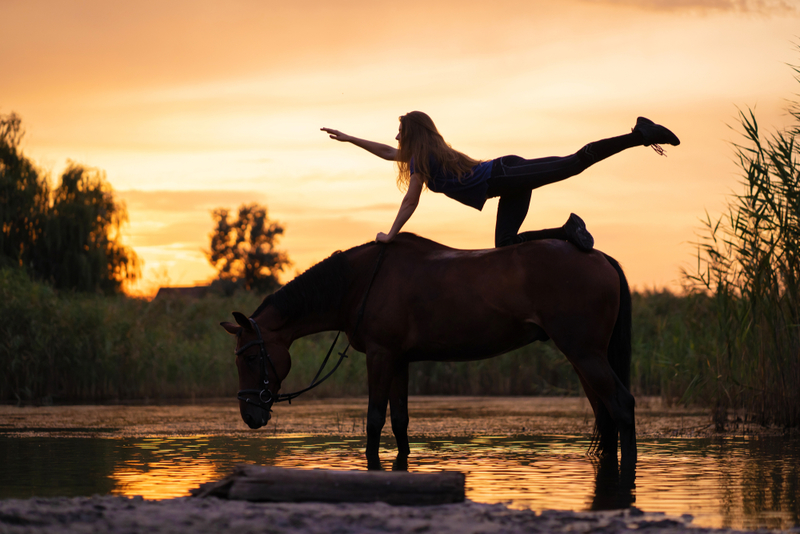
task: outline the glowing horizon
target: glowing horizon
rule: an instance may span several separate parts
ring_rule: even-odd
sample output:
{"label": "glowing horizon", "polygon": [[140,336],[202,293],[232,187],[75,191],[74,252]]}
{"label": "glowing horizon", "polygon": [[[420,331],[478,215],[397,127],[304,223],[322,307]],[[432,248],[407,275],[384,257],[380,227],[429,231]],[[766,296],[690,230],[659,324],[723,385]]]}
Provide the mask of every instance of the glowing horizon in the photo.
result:
{"label": "glowing horizon", "polygon": [[[626,0],[570,0],[562,3],[497,1],[490,4],[413,1],[404,5],[358,0],[333,5],[315,0],[288,5],[245,1],[235,5],[181,1],[115,6],[92,0],[69,5],[43,0],[0,4],[0,17],[14,22],[0,38],[4,78],[0,85],[0,113],[18,112],[27,132],[22,149],[55,179],[69,160],[105,170],[119,198],[127,203],[130,221],[125,237],[146,263],[137,291],[151,294],[158,285],[191,285],[209,280],[214,273],[202,254],[212,228],[210,209],[259,202],[287,229],[281,244],[295,264],[284,281],[337,250],[359,245],[390,226],[402,196],[396,188],[394,166],[355,147],[330,140],[318,128],[326,126],[392,145],[399,115],[416,108],[428,112],[452,146],[482,160],[513,153],[528,157],[569,154],[591,140],[626,133],[641,114],[671,127],[683,140],[662,159],[645,147],[624,152],[567,181],[535,191],[524,230],[561,225],[571,211],[582,215],[599,247],[622,262],[634,288],[678,287],[681,266],[691,266],[700,217],[719,212],[738,179],[732,148],[737,108],[754,107],[765,132],[786,123],[785,102],[797,92],[790,64],[800,62],[794,43],[800,10],[793,2],[769,2]],[[458,248],[485,248],[492,245],[496,200],[478,212],[437,194],[424,193],[420,207],[405,229]]]}

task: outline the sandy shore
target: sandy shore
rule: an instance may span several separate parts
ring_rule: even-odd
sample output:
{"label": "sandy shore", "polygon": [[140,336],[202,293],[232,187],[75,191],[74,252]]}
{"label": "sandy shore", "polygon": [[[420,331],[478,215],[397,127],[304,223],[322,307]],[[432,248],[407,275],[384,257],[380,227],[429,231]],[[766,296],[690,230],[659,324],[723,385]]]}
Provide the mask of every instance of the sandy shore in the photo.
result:
{"label": "sandy shore", "polygon": [[462,534],[481,533],[607,533],[642,532],[675,533],[732,532],[692,527],[689,517],[667,517],[660,514],[645,514],[634,508],[623,511],[581,513],[554,511],[536,512],[509,509],[502,505],[492,505],[469,502],[460,504],[416,507],[394,506],[382,504],[256,503],[215,499],[182,498],[158,501],[119,497],[93,497],[89,498],[61,498],[0,501],[0,532],[10,534],[59,533],[170,533],[213,534],[229,532],[240,534],[269,532],[277,534],[414,533]]}

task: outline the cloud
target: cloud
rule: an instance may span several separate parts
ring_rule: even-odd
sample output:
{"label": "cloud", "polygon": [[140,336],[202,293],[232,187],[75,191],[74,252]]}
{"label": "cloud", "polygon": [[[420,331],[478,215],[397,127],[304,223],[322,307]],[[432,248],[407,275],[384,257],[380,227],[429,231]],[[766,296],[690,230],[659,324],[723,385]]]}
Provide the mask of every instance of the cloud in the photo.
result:
{"label": "cloud", "polygon": [[747,13],[755,13],[765,15],[799,14],[800,10],[793,1],[783,0],[583,0],[585,3],[636,7],[647,10],[660,11],[717,11]]}
{"label": "cloud", "polygon": [[174,247],[188,249],[196,251],[209,246],[210,240],[209,236],[213,229],[210,217],[205,220],[186,220],[164,225],[160,225],[156,228],[149,229],[136,227],[130,234],[131,239],[135,247]]}
{"label": "cloud", "polygon": [[245,191],[226,191],[204,190],[174,191],[150,191],[124,190],[115,192],[118,198],[125,201],[129,211],[145,210],[150,211],[182,212],[203,211],[207,212],[218,207],[238,206],[247,203],[253,203],[266,204],[266,196],[263,192]]}

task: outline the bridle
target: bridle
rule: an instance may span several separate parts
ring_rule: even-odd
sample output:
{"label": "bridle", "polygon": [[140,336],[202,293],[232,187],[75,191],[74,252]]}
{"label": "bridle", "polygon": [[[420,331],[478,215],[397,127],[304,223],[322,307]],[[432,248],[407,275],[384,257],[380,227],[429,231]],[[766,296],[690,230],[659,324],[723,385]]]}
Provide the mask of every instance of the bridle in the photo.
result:
{"label": "bridle", "polygon": [[[277,381],[277,370],[269,354],[257,323],[253,319],[248,318],[258,338],[249,342],[235,351],[236,356],[240,355],[246,350],[254,346],[259,346],[259,382],[260,388],[240,390],[237,394],[237,399],[268,411],[275,402],[291,401],[301,394],[319,385],[333,374],[346,357],[350,344],[339,354],[340,358],[331,371],[318,381],[318,379],[326,365],[341,332],[338,332],[320,368],[309,386],[299,391],[275,396],[269,389],[269,376],[268,365]],[[256,395],[256,401],[246,395]]]}
{"label": "bridle", "polygon": [[[280,382],[276,368],[270,356],[258,325],[252,317],[248,319],[252,328],[257,335],[257,339],[251,341],[234,351],[237,357],[247,350],[254,346],[259,346],[259,388],[240,390],[237,394],[238,400],[270,412],[273,403],[286,401],[290,402],[295,398],[319,385],[332,375],[338,368],[347,355],[350,344],[339,354],[340,358],[331,370],[323,378],[319,378],[325,368],[340,335],[341,331],[337,333],[318,371],[312,380],[310,385],[303,389],[295,392],[275,395],[269,390],[269,367],[277,381]],[[353,333],[357,331],[363,317],[368,295],[383,258],[385,250],[385,244],[381,244],[380,251],[371,277],[358,312]],[[252,399],[249,395],[256,395],[256,400]]]}
{"label": "bridle", "polygon": [[[276,380],[278,376],[277,371],[266,349],[265,343],[261,334],[260,329],[255,321],[251,318],[248,319],[258,338],[249,342],[235,351],[237,357],[250,348],[257,345],[259,348],[259,384],[260,388],[240,390],[237,394],[237,399],[269,411],[272,403],[274,402],[273,395],[269,388],[269,373],[267,369],[267,363],[271,368]],[[246,395],[256,395],[257,400],[254,400]]]}

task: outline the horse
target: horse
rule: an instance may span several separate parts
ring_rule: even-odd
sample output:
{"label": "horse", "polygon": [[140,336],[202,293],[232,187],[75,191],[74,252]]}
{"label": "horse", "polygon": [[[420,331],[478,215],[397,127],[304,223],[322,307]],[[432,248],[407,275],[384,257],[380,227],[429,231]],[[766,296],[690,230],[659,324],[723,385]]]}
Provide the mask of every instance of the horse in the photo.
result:
{"label": "horse", "polygon": [[353,349],[366,354],[369,396],[366,428],[368,469],[379,468],[380,435],[386,420],[387,402],[391,408],[391,425],[398,447],[397,465],[404,465],[410,453],[408,435],[408,394],[409,364],[418,361],[470,361],[494,357],[533,342],[551,339],[575,369],[595,416],[595,430],[589,454],[616,459],[618,436],[622,465],[636,465],[634,398],[630,392],[631,336],[631,297],[627,280],[618,262],[600,251],[583,252],[564,240],[532,241],[501,248],[481,250],[457,250],[410,233],[401,233],[389,244],[372,242],[332,254],[265,298],[250,317],[233,311],[236,323],[222,322],[223,329],[237,337],[236,360],[240,385],[239,404],[242,420],[254,430],[268,424],[273,403],[295,397],[278,392],[291,367],[289,348],[297,338],[323,331],[344,331]]}

